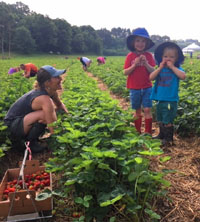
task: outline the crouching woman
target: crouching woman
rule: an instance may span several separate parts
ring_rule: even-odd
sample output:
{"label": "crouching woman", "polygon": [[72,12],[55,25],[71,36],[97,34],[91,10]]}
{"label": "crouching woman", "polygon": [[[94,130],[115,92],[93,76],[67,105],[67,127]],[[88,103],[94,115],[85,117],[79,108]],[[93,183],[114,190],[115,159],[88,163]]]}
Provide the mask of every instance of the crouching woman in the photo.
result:
{"label": "crouching woman", "polygon": [[[51,66],[45,65],[38,71],[37,76],[37,81],[34,89],[25,94],[16,101],[10,108],[4,120],[5,123],[8,127],[9,135],[12,145],[12,147],[22,152],[25,148],[25,142],[30,140],[30,147],[33,152],[40,152],[44,150],[44,146],[40,145],[39,137],[43,135],[48,125],[56,121],[57,119],[56,110],[62,109],[66,114],[68,111],[64,104],[61,102],[56,91],[62,89],[61,82],[61,75],[67,71],[65,70],[58,70]],[[53,126],[48,127],[50,134],[53,134]]]}

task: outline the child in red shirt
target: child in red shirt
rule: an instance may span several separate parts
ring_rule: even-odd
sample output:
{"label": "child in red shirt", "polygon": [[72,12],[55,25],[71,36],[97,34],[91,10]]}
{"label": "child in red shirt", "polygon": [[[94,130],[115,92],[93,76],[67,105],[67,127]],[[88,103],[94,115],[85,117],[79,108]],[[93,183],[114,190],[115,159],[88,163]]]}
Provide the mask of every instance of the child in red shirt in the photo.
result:
{"label": "child in red shirt", "polygon": [[150,96],[152,89],[152,84],[149,79],[149,75],[154,69],[155,65],[155,61],[151,53],[146,51],[155,45],[152,40],[151,40],[147,31],[145,28],[136,28],[130,36],[127,37],[127,48],[131,51],[126,57],[124,67],[124,74],[127,75],[127,88],[130,89],[130,99],[132,107],[135,111],[134,118],[135,119],[134,123],[137,131],[141,134],[142,114],[142,108],[143,108],[145,123],[145,133],[150,134],[152,133],[152,113],[151,115],[152,101],[150,100]]}

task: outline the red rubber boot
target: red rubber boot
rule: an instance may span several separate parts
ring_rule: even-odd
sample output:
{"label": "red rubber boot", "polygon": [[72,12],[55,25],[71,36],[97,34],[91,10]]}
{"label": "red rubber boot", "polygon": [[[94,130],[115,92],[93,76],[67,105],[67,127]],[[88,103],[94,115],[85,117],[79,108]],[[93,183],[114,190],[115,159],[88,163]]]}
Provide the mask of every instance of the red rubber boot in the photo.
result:
{"label": "red rubber boot", "polygon": [[142,116],[138,117],[135,118],[138,118],[134,121],[135,127],[138,133],[141,134],[141,128],[142,120]]}
{"label": "red rubber boot", "polygon": [[150,119],[145,119],[145,133],[150,134],[151,136],[152,132],[152,118],[148,118]]}

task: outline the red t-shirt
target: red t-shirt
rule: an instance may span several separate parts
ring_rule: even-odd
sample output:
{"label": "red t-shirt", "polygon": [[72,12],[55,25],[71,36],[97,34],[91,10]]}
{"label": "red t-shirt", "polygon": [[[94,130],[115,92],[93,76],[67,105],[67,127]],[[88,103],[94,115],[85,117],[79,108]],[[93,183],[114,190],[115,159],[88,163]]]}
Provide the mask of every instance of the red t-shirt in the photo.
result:
{"label": "red t-shirt", "polygon": [[[149,79],[149,73],[145,66],[137,66],[132,73],[128,75],[127,80],[127,88],[130,89],[140,89],[152,87],[152,84],[150,80]],[[149,52],[145,52],[139,55],[133,52],[130,52],[126,57],[125,61],[124,68],[125,69],[129,68],[133,63],[136,57],[143,55],[145,56],[149,64],[150,65],[154,67],[155,65],[155,61],[151,53]]]}

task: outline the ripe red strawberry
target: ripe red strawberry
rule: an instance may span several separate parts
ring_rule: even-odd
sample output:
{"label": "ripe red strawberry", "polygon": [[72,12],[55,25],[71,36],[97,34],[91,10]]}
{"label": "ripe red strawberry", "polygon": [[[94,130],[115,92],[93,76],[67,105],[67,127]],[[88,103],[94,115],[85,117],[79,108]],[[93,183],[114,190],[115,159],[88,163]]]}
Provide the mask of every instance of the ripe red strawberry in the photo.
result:
{"label": "ripe red strawberry", "polygon": [[40,181],[35,181],[34,186],[35,188],[39,188],[41,183]]}
{"label": "ripe red strawberry", "polygon": [[4,194],[8,194],[9,192],[8,188],[7,190],[6,188],[3,193]]}
{"label": "ripe red strawberry", "polygon": [[51,180],[47,179],[44,181],[45,185],[46,186],[50,186],[50,181]]}
{"label": "ripe red strawberry", "polygon": [[14,185],[17,184],[17,180],[16,179],[12,181],[13,186]]}
{"label": "ripe red strawberry", "polygon": [[13,187],[11,188],[9,188],[9,192],[15,192],[15,188]]}
{"label": "ripe red strawberry", "polygon": [[38,180],[41,180],[41,176],[39,175],[38,174],[35,178]]}

